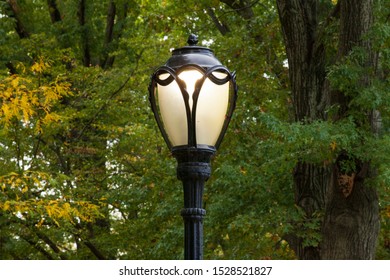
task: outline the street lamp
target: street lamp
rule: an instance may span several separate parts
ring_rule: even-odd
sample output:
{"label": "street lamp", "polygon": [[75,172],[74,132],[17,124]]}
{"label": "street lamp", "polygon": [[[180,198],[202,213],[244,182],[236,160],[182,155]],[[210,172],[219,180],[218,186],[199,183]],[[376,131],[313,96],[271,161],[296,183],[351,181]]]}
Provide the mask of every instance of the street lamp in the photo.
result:
{"label": "street lamp", "polygon": [[201,47],[196,45],[198,41],[197,36],[191,34],[187,42],[188,46],[173,50],[172,55],[165,65],[158,68],[152,76],[149,88],[149,97],[152,110],[162,135],[173,155],[177,160],[177,178],[183,182],[184,196],[184,207],[181,212],[185,227],[185,259],[203,259],[203,218],[207,212],[202,208],[202,200],[204,183],[210,177],[211,171],[210,161],[220,144],[226,131],[235,107],[237,95],[237,89],[234,72],[232,73],[220,63],[209,48]]}

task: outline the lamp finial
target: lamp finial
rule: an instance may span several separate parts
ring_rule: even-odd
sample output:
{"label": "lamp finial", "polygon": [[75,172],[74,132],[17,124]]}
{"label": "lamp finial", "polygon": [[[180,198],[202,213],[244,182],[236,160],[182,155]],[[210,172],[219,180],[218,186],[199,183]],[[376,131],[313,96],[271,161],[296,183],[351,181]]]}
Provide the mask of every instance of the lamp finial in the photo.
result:
{"label": "lamp finial", "polygon": [[198,41],[198,36],[194,34],[190,34],[188,39],[187,42],[190,45],[188,46],[193,46],[197,45]]}

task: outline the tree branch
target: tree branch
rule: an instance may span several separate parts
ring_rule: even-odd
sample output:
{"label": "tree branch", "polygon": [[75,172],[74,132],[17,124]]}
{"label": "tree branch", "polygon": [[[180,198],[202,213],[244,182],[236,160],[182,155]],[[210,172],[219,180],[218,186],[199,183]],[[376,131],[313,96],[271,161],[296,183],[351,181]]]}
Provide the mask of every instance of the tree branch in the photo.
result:
{"label": "tree branch", "polygon": [[80,139],[86,130],[97,118],[100,114],[108,105],[110,100],[124,88],[127,83],[130,79],[132,75],[130,75],[125,81],[117,90],[113,92],[109,98],[108,98],[106,103],[102,105],[88,123],[84,125],[84,126],[78,135],[77,139],[76,140]]}
{"label": "tree branch", "polygon": [[62,260],[67,260],[67,258],[61,251],[53,241],[46,235],[38,230],[33,228],[33,232],[50,247],[53,251],[59,255]]}
{"label": "tree branch", "polygon": [[[115,59],[115,55],[110,55],[110,51],[118,49],[119,40],[121,37],[124,27],[125,20],[127,16],[128,4],[129,3],[125,2],[122,7],[123,10],[118,9],[113,0],[111,0],[109,4],[106,27],[105,40],[103,47],[103,57],[100,63],[100,65],[103,69],[107,69],[112,67]],[[115,22],[115,16],[117,19]]]}
{"label": "tree branch", "polygon": [[86,7],[86,0],[79,0],[79,5],[77,15],[78,15],[79,23],[82,29],[82,36],[81,41],[82,39],[83,59],[83,65],[87,67],[91,66],[91,57],[90,53],[88,37],[88,33],[86,25],[85,13]]}
{"label": "tree branch", "polygon": [[15,29],[21,39],[26,38],[28,38],[30,35],[26,29],[21,19],[20,8],[18,2],[17,4],[17,0],[8,0],[5,2],[7,2],[12,13],[9,13],[8,17],[12,17],[15,19],[16,23]]}
{"label": "tree branch", "polygon": [[110,44],[113,40],[113,33],[115,20],[116,12],[116,6],[113,0],[110,0],[108,10],[106,23],[105,38],[103,46],[103,57],[101,62],[100,63],[101,66],[104,70],[106,67],[109,54],[109,46]]}
{"label": "tree branch", "polygon": [[50,253],[45,250],[37,241],[34,241],[30,239],[25,236],[22,236],[22,238],[34,248],[41,253],[49,260],[54,260],[54,259],[50,254]]}
{"label": "tree branch", "polygon": [[[99,260],[106,260],[107,258],[88,240],[83,240],[78,233],[75,233],[76,241],[76,242],[79,246],[79,241],[83,243]],[[80,223],[75,223],[75,228],[79,230],[82,230],[83,228]]]}
{"label": "tree branch", "polygon": [[60,12],[57,6],[56,0],[47,0],[47,2],[51,19],[52,23],[60,22],[62,20]]}
{"label": "tree branch", "polygon": [[216,15],[214,11],[211,7],[208,7],[207,10],[207,12],[210,17],[215,25],[222,35],[225,35],[230,31],[228,26],[224,23],[219,20]]}
{"label": "tree branch", "polygon": [[82,242],[90,249],[90,251],[100,260],[106,260],[106,257],[93,245],[90,241],[86,240]]}
{"label": "tree branch", "polygon": [[227,5],[237,12],[240,16],[246,20],[252,20],[250,19],[254,18],[254,13],[252,9],[252,8],[255,4],[259,2],[260,1],[255,1],[252,3],[248,3],[248,0],[238,0],[240,1],[234,0],[220,0]]}

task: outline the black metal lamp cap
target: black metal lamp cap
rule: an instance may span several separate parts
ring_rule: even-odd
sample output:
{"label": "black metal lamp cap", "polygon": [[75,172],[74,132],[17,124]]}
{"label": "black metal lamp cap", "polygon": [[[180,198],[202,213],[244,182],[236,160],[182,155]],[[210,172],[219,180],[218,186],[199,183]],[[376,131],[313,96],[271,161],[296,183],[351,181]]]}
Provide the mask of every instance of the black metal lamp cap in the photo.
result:
{"label": "black metal lamp cap", "polygon": [[212,50],[206,47],[197,46],[198,40],[198,36],[194,34],[190,34],[187,41],[188,45],[181,48],[175,49],[172,52],[172,57],[167,61],[166,65],[174,69],[180,68],[182,66],[186,65],[195,64],[202,67],[206,69],[218,65],[222,65],[220,61],[215,57]]}

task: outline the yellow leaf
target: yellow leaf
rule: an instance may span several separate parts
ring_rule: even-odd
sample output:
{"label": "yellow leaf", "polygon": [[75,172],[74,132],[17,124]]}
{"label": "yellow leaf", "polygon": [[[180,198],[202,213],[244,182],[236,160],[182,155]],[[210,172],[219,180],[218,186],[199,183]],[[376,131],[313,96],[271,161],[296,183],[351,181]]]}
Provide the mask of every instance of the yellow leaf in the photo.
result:
{"label": "yellow leaf", "polygon": [[6,211],[10,208],[10,204],[9,201],[6,201],[3,205],[3,210]]}
{"label": "yellow leaf", "polygon": [[8,104],[7,103],[3,103],[1,109],[3,111],[3,115],[5,118],[5,119],[7,123],[10,118],[10,109]]}
{"label": "yellow leaf", "polygon": [[44,218],[42,218],[36,225],[38,228],[41,227],[44,222]]}
{"label": "yellow leaf", "polygon": [[47,213],[51,218],[52,214],[52,207],[48,205],[45,206],[45,208]]}
{"label": "yellow leaf", "polygon": [[38,73],[43,73],[45,69],[46,69],[50,66],[49,63],[45,63],[42,57],[39,57],[39,60],[32,65],[31,67],[31,71]]}
{"label": "yellow leaf", "polygon": [[11,84],[14,89],[18,88],[19,82],[19,77],[15,75],[14,74],[12,81],[11,79]]}
{"label": "yellow leaf", "polygon": [[332,143],[330,145],[331,150],[334,151],[336,150],[337,144],[335,141],[332,141]]}

